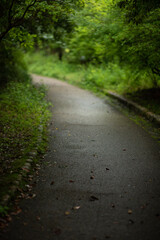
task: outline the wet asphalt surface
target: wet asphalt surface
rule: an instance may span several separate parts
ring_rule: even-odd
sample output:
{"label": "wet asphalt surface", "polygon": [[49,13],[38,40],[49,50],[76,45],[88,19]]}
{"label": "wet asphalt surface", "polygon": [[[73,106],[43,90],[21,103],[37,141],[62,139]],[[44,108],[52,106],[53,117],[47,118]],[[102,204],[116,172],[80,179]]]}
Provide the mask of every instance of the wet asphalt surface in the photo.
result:
{"label": "wet asphalt surface", "polygon": [[37,183],[33,190],[36,195],[33,199],[23,200],[20,205],[22,212],[14,217],[8,228],[7,232],[0,235],[0,239],[21,240],[27,240],[31,239],[38,240],[102,240],[106,239],[121,240],[156,240],[160,239],[160,149],[158,144],[141,128],[113,107],[90,93],[63,82],[47,78],[35,76],[33,82],[38,82],[44,78],[44,83],[48,85],[49,98],[53,105],[52,113],[53,111],[52,123],[50,127],[50,145],[49,150],[45,156],[44,162],[37,178]]}

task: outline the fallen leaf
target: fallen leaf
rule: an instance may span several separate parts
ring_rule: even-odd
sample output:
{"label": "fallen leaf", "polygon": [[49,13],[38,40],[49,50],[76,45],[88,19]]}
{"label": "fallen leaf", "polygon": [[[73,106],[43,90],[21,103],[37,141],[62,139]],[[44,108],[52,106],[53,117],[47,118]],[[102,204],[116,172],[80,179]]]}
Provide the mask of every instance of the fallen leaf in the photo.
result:
{"label": "fallen leaf", "polygon": [[70,183],[74,183],[76,181],[70,180],[69,181]]}
{"label": "fallen leaf", "polygon": [[100,200],[98,198],[92,195],[93,196],[90,196],[89,200],[91,201]]}
{"label": "fallen leaf", "polygon": [[27,177],[32,178],[33,178],[33,175],[30,175]]}
{"label": "fallen leaf", "polygon": [[69,211],[65,211],[65,215],[67,216],[71,214],[70,213]]}
{"label": "fallen leaf", "polygon": [[92,175],[90,178],[90,179],[94,179],[96,177]]}
{"label": "fallen leaf", "polygon": [[17,208],[14,212],[10,213],[13,215],[17,215],[23,211],[19,208]]}
{"label": "fallen leaf", "polygon": [[5,219],[1,218],[0,219],[0,223],[6,224],[7,223]]}
{"label": "fallen leaf", "polygon": [[54,181],[53,181],[49,184],[52,185],[54,184]]}
{"label": "fallen leaf", "polygon": [[97,155],[95,154],[93,154],[93,157],[97,157]]}
{"label": "fallen leaf", "polygon": [[132,224],[134,224],[134,221],[131,219],[129,219],[129,223]]}
{"label": "fallen leaf", "polygon": [[22,168],[23,171],[29,172],[30,171],[26,168]]}
{"label": "fallen leaf", "polygon": [[60,235],[61,233],[61,229],[57,228],[54,230],[54,232],[56,235]]}
{"label": "fallen leaf", "polygon": [[76,206],[71,209],[76,210],[80,209],[80,206]]}
{"label": "fallen leaf", "polygon": [[39,222],[41,219],[38,215],[36,218]]}
{"label": "fallen leaf", "polygon": [[130,209],[128,210],[128,214],[132,214],[133,211]]}
{"label": "fallen leaf", "polygon": [[10,222],[12,221],[12,217],[9,215],[7,215],[7,221]]}
{"label": "fallen leaf", "polygon": [[32,186],[27,184],[27,185],[24,186],[30,191],[32,188]]}
{"label": "fallen leaf", "polygon": [[36,194],[32,193],[28,193],[30,194],[26,195],[26,199],[32,199],[36,197]]}
{"label": "fallen leaf", "polygon": [[35,198],[36,196],[36,194],[34,192],[32,195],[32,198]]}

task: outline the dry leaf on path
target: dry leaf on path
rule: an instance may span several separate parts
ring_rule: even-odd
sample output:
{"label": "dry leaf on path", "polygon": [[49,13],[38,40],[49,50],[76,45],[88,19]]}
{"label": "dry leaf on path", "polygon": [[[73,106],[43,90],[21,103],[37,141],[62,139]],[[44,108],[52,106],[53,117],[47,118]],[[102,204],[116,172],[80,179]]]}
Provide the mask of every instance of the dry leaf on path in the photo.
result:
{"label": "dry leaf on path", "polygon": [[70,213],[69,211],[65,211],[65,215],[67,216],[71,214]]}
{"label": "dry leaf on path", "polygon": [[91,201],[100,200],[98,198],[92,195],[93,196],[90,196],[89,200]]}
{"label": "dry leaf on path", "polygon": [[69,181],[70,183],[74,183],[76,181],[70,180]]}
{"label": "dry leaf on path", "polygon": [[17,207],[15,211],[11,213],[13,215],[17,215],[23,211],[18,207]]}
{"label": "dry leaf on path", "polygon": [[130,209],[128,210],[128,214],[132,214],[133,211]]}
{"label": "dry leaf on path", "polygon": [[41,219],[38,215],[36,218],[39,222]]}
{"label": "dry leaf on path", "polygon": [[80,209],[80,206],[76,206],[71,209],[76,210]]}
{"label": "dry leaf on path", "polygon": [[52,185],[54,184],[54,181],[53,181],[49,184]]}
{"label": "dry leaf on path", "polygon": [[132,224],[134,224],[134,221],[131,219],[129,219],[129,223]]}

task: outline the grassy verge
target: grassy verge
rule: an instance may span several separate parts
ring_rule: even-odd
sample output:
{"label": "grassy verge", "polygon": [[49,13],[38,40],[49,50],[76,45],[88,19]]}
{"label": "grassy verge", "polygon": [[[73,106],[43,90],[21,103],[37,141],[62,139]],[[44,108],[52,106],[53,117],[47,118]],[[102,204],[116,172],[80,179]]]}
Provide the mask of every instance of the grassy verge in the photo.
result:
{"label": "grassy verge", "polygon": [[[0,105],[0,110],[1,114],[0,119],[0,150],[1,154],[0,161],[0,214],[5,215],[7,211],[9,206],[5,206],[3,203],[4,195],[5,197],[8,193],[13,199],[14,195],[10,190],[14,182],[18,181],[19,174],[26,162],[29,156],[29,153],[33,151],[36,147],[37,154],[40,155],[45,151],[47,143],[47,124],[50,114],[48,108],[48,104],[45,99],[45,89],[42,85],[38,88],[32,85],[30,80],[26,81],[20,82],[10,82],[6,87],[1,90],[0,97],[1,100]],[[41,142],[37,146],[37,141],[39,138],[41,133]],[[37,161],[37,156],[33,159],[33,163]],[[43,130],[40,134],[40,125]],[[23,181],[21,184],[23,185]]]}
{"label": "grassy verge", "polygon": [[[48,55],[43,52],[37,52],[35,53],[30,53],[26,54],[25,59],[31,73],[37,74],[50,77],[55,77],[66,81],[70,83],[95,92],[99,92],[99,89],[104,90],[111,90],[123,95],[131,99],[152,111],[157,114],[160,114],[159,106],[160,104],[160,90],[156,88],[157,94],[153,94],[153,84],[151,79],[149,75],[145,72],[140,72],[136,70],[130,69],[127,66],[122,68],[117,64],[109,64],[107,67],[102,65],[98,66],[90,65],[86,66],[82,65],[70,64],[67,60],[59,61],[55,55]],[[147,89],[146,91],[142,89]]]}

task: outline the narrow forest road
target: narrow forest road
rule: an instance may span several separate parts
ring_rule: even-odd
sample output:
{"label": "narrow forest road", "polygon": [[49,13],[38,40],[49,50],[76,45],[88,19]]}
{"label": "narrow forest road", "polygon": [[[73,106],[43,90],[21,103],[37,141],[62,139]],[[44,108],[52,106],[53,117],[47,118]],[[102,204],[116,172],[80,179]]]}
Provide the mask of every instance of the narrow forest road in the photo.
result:
{"label": "narrow forest road", "polygon": [[8,232],[1,236],[4,239],[16,240],[20,239],[25,240],[100,240],[108,239],[119,240],[156,240],[160,239],[160,149],[157,143],[142,129],[117,110],[87,91],[71,86],[66,83],[49,78],[34,76],[34,82],[37,83],[42,79],[45,84],[49,86],[49,98],[54,103],[53,112],[53,123],[50,128],[50,149],[45,157],[45,163],[40,172],[37,185],[33,190],[36,195],[34,199],[23,200],[21,204],[22,212],[14,218],[9,227]]}

